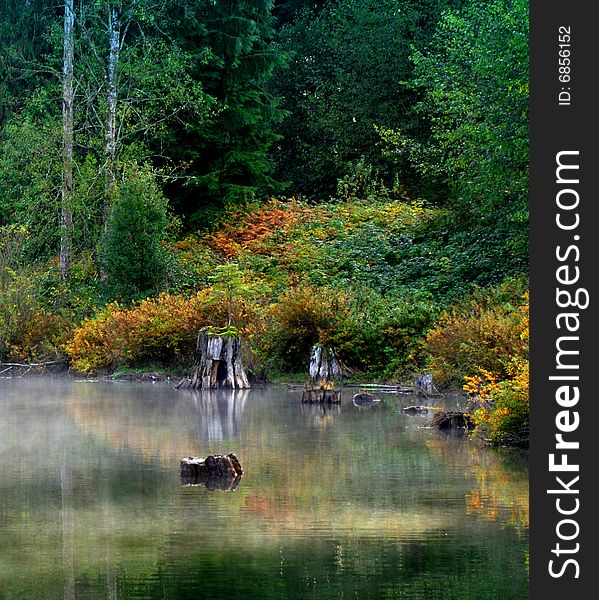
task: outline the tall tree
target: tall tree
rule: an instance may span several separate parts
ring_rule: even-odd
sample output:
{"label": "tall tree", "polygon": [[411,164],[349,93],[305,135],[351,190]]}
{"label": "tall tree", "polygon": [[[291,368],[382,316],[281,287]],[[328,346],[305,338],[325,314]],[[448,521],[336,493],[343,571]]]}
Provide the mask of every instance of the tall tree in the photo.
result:
{"label": "tall tree", "polygon": [[449,207],[453,216],[453,237],[448,243],[461,249],[459,267],[465,280],[486,284],[499,281],[507,275],[528,272],[528,3],[524,0],[492,0],[484,3],[468,0],[461,10],[446,11],[430,43],[412,55],[416,68],[414,83],[422,95],[418,110],[422,119],[430,123],[430,135],[424,141],[416,142],[399,133],[392,141],[397,146],[407,148],[420,171],[444,181],[451,190]]}
{"label": "tall tree", "polygon": [[269,148],[278,138],[273,128],[283,118],[277,100],[266,87],[275,67],[284,62],[284,55],[271,43],[274,33],[273,0],[224,0],[219,2],[196,3],[187,9],[182,18],[182,26],[177,35],[186,49],[195,56],[196,73],[205,90],[214,100],[212,115],[204,122],[189,123],[171,131],[170,152],[175,145],[180,159],[187,164],[187,184],[172,186],[170,190],[177,198],[181,209],[191,216],[194,225],[201,225],[209,215],[225,203],[240,202],[257,194],[266,193],[276,188],[276,182],[269,176],[272,170],[268,153]]}
{"label": "tall tree", "polygon": [[63,123],[63,178],[61,194],[61,224],[60,265],[61,277],[63,281],[68,278],[72,260],[72,235],[73,221],[72,206],[73,184],[73,155],[74,133],[74,27],[75,17],[73,0],[65,0],[64,11],[64,42],[63,65],[63,101],[62,105]]}
{"label": "tall tree", "polygon": [[117,80],[118,66],[121,42],[121,19],[117,5],[111,5],[109,9],[108,27],[109,33],[109,54],[107,72],[107,96],[106,100],[107,108],[106,141],[106,194],[104,208],[104,227],[107,227],[110,208],[109,198],[113,195],[116,184],[115,164],[116,160],[117,138],[116,126],[117,122],[117,101],[118,97]]}

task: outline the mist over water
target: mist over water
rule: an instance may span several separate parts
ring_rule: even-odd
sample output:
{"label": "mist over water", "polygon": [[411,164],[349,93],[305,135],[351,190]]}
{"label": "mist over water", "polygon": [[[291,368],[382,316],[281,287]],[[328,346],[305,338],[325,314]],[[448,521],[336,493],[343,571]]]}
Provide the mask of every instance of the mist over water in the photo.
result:
{"label": "mist over water", "polygon": [[[245,391],[200,393],[173,391],[169,385],[34,378],[0,381],[0,598],[162,598],[383,598],[507,600],[528,598],[528,474],[526,453],[482,448],[466,440],[437,433],[427,427],[431,419],[401,414],[397,409],[418,402],[415,398],[382,393],[381,402],[367,409],[354,406],[348,391],[339,407],[301,406],[300,396],[279,385]],[[235,492],[181,485],[178,470],[181,457],[235,451],[245,472]]]}

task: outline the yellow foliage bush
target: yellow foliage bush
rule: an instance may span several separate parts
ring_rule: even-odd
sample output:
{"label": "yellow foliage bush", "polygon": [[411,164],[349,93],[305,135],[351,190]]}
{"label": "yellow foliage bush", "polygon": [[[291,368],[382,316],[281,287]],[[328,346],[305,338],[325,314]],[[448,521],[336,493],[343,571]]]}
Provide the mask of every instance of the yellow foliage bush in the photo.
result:
{"label": "yellow foliage bush", "polygon": [[432,362],[435,373],[441,381],[464,381],[463,388],[469,395],[474,406],[475,435],[497,444],[526,444],[528,439],[529,413],[529,374],[528,351],[529,327],[529,299],[528,292],[523,293],[519,305],[506,301],[500,289],[498,294],[479,295],[464,305],[445,314],[435,328],[428,334],[427,343],[433,357]]}
{"label": "yellow foliage bush", "polygon": [[475,434],[483,437],[496,444],[508,443],[513,444],[527,443],[529,430],[529,363],[524,357],[515,357],[510,363],[507,369],[507,376],[500,380],[497,374],[486,371],[482,371],[480,375],[466,377],[464,388],[469,394],[474,394],[481,403],[480,407],[474,411]]}
{"label": "yellow foliage bush", "polygon": [[443,383],[463,381],[464,377],[483,369],[497,373],[500,378],[506,376],[509,363],[514,356],[528,357],[528,293],[525,293],[517,306],[507,302],[495,304],[480,296],[474,298],[471,302],[446,312],[427,336],[427,347],[432,357],[432,368],[437,380]]}
{"label": "yellow foliage bush", "polygon": [[92,319],[86,319],[67,345],[67,352],[71,360],[71,367],[78,372],[91,374],[103,369],[114,368],[122,364],[130,366],[148,361],[170,364],[192,355],[198,330],[206,325],[220,325],[225,317],[225,306],[210,301],[210,289],[205,289],[190,298],[166,294],[143,301],[129,309],[121,308],[117,303],[110,304]]}
{"label": "yellow foliage bush", "polygon": [[12,341],[6,343],[6,349],[8,356],[11,360],[22,362],[33,362],[57,359],[61,357],[64,345],[67,341],[72,329],[72,325],[65,318],[42,309],[36,309],[22,324],[21,328],[15,330]]}

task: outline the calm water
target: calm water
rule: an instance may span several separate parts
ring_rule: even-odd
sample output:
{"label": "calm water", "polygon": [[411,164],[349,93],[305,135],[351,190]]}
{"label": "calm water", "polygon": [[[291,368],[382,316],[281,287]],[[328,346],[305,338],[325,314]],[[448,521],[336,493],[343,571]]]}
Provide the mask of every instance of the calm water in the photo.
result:
{"label": "calm water", "polygon": [[[430,431],[427,419],[398,413],[398,408],[416,403],[411,397],[381,394],[383,402],[369,409],[354,407],[349,393],[340,406],[329,410],[301,405],[297,394],[277,386],[233,393],[174,392],[168,385],[30,379],[0,381],[0,598],[47,599],[127,598],[360,599],[378,598],[504,600],[527,598],[528,532],[527,455],[511,452],[500,453]],[[180,457],[230,451],[236,452],[246,472],[235,492],[180,485],[178,470]]]}

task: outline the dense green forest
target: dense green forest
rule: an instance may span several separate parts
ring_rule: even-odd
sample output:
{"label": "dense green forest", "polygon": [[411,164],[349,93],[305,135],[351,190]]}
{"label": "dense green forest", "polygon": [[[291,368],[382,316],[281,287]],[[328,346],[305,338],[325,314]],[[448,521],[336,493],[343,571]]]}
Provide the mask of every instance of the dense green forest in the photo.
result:
{"label": "dense green forest", "polygon": [[501,442],[523,434],[528,425],[528,8],[526,0],[278,0],[64,0],[6,0],[0,7],[0,361],[35,362],[66,358],[74,371],[92,374],[139,367],[184,372],[190,368],[198,328],[231,326],[243,336],[252,377],[264,379],[305,372],[311,345],[333,345],[358,379],[396,380],[430,370],[440,384],[458,384],[481,401],[476,420],[485,437]]}

